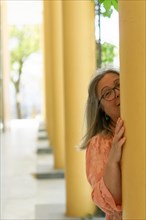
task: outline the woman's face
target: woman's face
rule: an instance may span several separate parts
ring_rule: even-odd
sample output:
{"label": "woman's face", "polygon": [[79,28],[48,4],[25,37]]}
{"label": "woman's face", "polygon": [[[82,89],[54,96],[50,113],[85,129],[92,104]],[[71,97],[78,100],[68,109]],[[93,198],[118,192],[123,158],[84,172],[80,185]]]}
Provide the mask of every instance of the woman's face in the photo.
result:
{"label": "woman's face", "polygon": [[97,91],[98,97],[100,101],[100,106],[101,104],[102,108],[107,115],[115,122],[117,121],[118,117],[120,117],[120,98],[119,81],[119,77],[118,75],[111,72],[111,73],[106,74],[99,82],[98,84]]}

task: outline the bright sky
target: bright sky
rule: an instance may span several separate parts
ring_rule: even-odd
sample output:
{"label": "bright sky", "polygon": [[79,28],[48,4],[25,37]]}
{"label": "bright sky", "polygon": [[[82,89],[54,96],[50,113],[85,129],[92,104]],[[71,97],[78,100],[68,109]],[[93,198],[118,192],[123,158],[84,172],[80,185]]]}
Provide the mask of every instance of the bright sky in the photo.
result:
{"label": "bright sky", "polygon": [[8,22],[10,25],[15,24],[21,24],[19,25],[26,24],[38,24],[42,22],[42,0],[7,0],[8,6]]}
{"label": "bright sky", "polygon": [[[10,25],[13,24],[32,24],[41,23],[42,21],[42,11],[43,9],[42,4],[42,0],[7,0],[8,4],[8,22]],[[103,18],[101,15],[101,32],[102,42],[107,42],[112,43],[117,46],[119,45],[119,26],[118,21],[119,23],[118,16],[118,12],[116,12],[115,9],[110,19],[108,18]],[[95,33],[97,39],[98,37],[98,30],[95,30]],[[97,28],[97,21],[95,21],[96,26]]]}
{"label": "bright sky", "polygon": [[[113,44],[117,46],[118,48],[119,44],[119,17],[118,12],[114,10],[111,16],[111,18],[105,18],[101,16],[101,35],[102,43],[104,42],[108,42]],[[98,39],[98,30],[95,30],[95,34],[97,39]],[[97,27],[98,27],[97,22],[97,17],[95,20],[96,27]],[[95,28],[97,29],[99,28],[97,28]]]}

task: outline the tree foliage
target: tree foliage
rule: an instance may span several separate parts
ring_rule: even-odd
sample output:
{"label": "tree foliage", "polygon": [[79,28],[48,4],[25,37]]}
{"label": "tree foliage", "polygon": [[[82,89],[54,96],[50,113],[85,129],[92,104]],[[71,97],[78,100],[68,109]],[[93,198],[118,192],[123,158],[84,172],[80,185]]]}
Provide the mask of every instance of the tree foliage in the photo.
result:
{"label": "tree foliage", "polygon": [[99,4],[101,5],[101,15],[103,15],[105,17],[110,17],[113,11],[113,9],[117,10],[118,12],[118,0],[95,0],[95,6]]}
{"label": "tree foliage", "polygon": [[[101,49],[102,57],[101,64],[102,66],[106,66],[108,64],[112,64],[116,55],[116,48],[118,48],[114,45],[110,43],[105,42],[101,45]],[[99,46],[97,42],[96,47],[96,62],[98,67],[99,52],[98,54],[98,46]]]}
{"label": "tree foliage", "polygon": [[104,66],[110,63],[113,63],[114,59],[114,58],[116,55],[115,51],[116,47],[115,45],[111,44],[106,42],[102,44],[101,41],[101,16],[110,18],[113,12],[113,10],[117,10],[118,12],[118,0],[94,0],[95,2],[95,13],[98,17],[98,30],[99,38],[97,42],[96,53],[96,57],[97,67],[99,68],[102,66]]}
{"label": "tree foliage", "polygon": [[21,118],[21,112],[20,101],[17,97],[19,96],[21,87],[21,76],[23,72],[23,66],[26,60],[32,53],[39,51],[40,47],[39,46],[39,40],[40,36],[39,35],[40,29],[38,25],[28,25],[20,26],[20,27],[13,25],[15,26],[10,26],[9,34],[10,38],[10,57],[11,77],[11,81],[13,84],[15,89],[16,95],[16,103],[17,117],[20,118]]}
{"label": "tree foliage", "polygon": [[103,65],[106,65],[110,63],[113,63],[114,59],[114,58],[116,55],[116,50],[115,52],[116,47],[115,45],[108,43],[104,42],[102,45],[102,61]]}

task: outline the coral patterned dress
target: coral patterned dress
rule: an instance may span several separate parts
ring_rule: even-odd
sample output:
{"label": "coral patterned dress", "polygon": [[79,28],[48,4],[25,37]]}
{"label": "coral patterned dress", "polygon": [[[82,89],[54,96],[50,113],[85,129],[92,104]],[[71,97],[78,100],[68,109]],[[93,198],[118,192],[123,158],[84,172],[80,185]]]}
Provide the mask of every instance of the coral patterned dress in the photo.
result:
{"label": "coral patterned dress", "polygon": [[86,170],[87,178],[92,188],[92,198],[96,206],[97,206],[106,213],[106,220],[121,220],[122,218],[122,207],[116,204],[112,195],[104,183],[103,177],[105,169],[106,164],[108,159],[108,157],[111,147],[112,142],[112,138],[97,134],[99,135],[93,136],[87,148],[86,153]]}

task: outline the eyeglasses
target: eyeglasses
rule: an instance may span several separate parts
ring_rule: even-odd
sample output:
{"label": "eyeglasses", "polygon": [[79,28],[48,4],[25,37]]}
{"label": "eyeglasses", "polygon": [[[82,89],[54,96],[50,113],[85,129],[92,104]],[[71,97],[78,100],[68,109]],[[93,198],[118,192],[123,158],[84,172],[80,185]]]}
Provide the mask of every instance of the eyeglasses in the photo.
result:
{"label": "eyeglasses", "polygon": [[115,99],[116,95],[116,91],[114,90],[118,90],[119,92],[120,88],[120,83],[118,83],[115,87],[107,89],[103,95],[101,97],[99,101],[99,104],[103,98],[104,99],[107,101],[113,101],[111,100]]}

